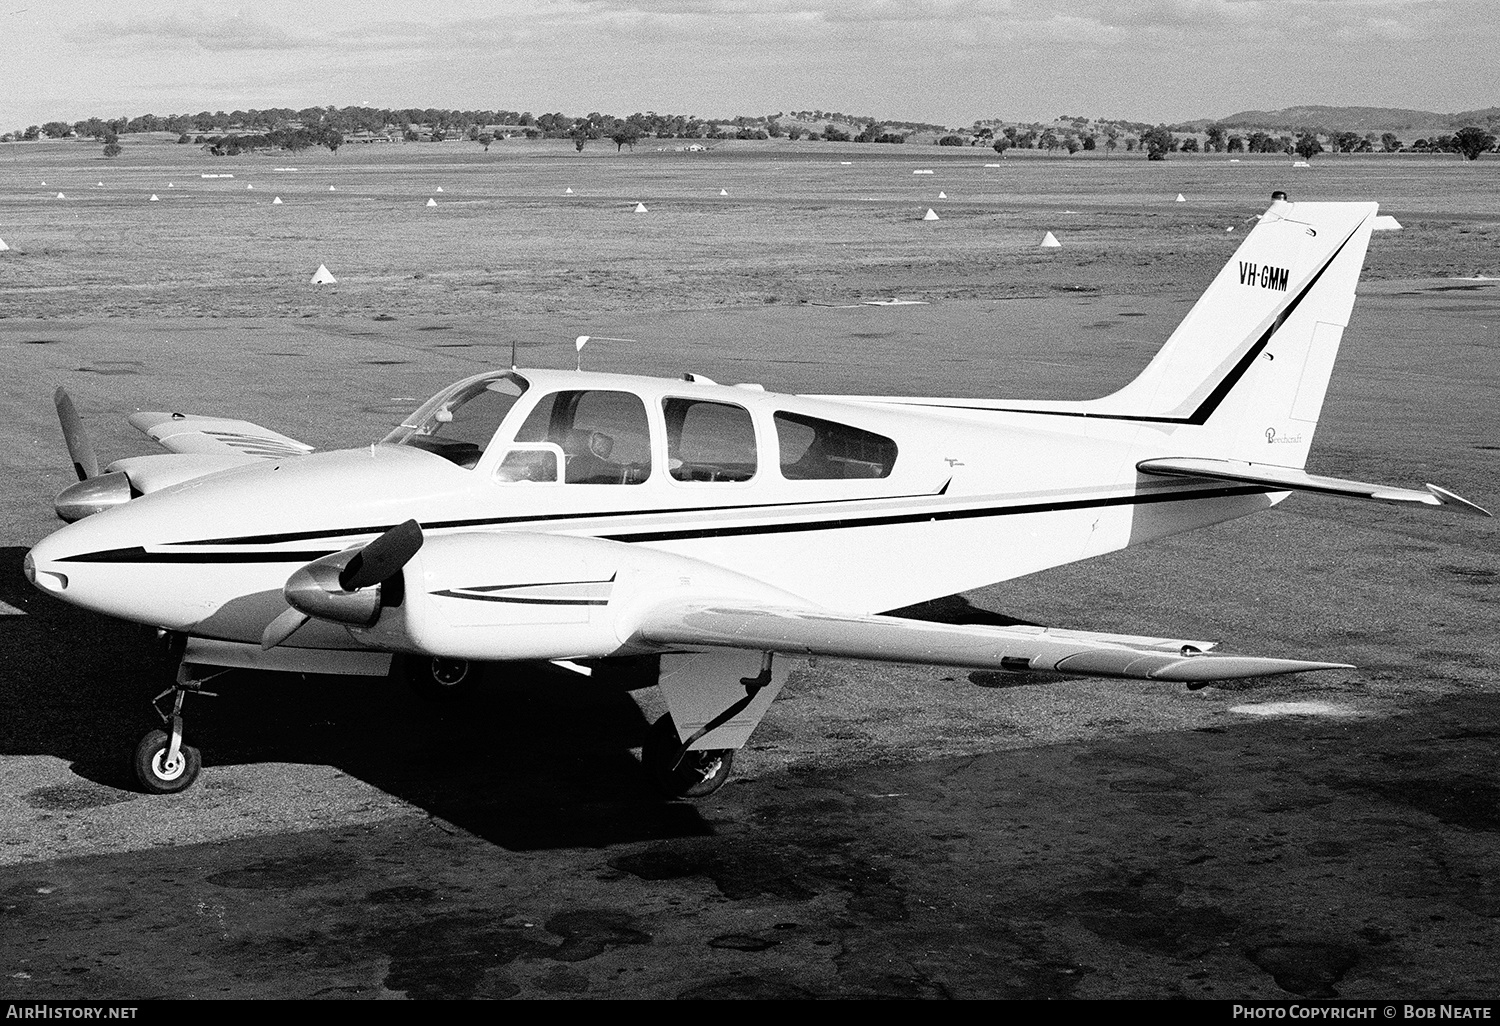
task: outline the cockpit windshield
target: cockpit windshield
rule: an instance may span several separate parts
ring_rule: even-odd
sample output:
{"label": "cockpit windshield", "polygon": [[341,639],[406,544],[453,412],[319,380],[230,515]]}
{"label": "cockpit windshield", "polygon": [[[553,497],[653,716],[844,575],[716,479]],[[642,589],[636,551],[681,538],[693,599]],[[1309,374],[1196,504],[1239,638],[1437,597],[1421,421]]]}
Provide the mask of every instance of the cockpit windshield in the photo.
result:
{"label": "cockpit windshield", "polygon": [[459,382],[433,397],[384,438],[383,443],[413,446],[436,454],[466,468],[475,466],[504,418],[528,387],[528,382],[515,372],[505,372]]}

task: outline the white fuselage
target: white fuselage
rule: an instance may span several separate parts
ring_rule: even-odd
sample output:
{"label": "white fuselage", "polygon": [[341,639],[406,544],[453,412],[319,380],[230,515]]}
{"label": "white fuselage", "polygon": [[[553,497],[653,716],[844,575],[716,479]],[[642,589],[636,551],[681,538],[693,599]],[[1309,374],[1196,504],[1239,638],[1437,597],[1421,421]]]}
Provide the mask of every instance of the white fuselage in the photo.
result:
{"label": "white fuselage", "polygon": [[[1264,509],[1280,497],[1264,488],[1167,480],[1137,474],[1139,460],[1193,452],[1193,427],[991,410],[927,409],[780,395],[738,387],[616,375],[522,370],[531,387],[504,419],[476,464],[469,468],[409,445],[383,444],[255,463],[163,489],[64,528],[37,545],[28,558],[38,585],[66,600],[104,613],[195,636],[253,643],[286,606],[281,591],[290,574],[313,559],[367,542],[393,524],[416,518],[429,539],[480,532],[594,537],[688,557],[816,605],[851,613],[878,612],[1004,580]],[[637,484],[602,484],[505,480],[497,471],[527,414],[542,397],[558,389],[614,390],[638,395],[651,421],[651,468]],[[750,413],[757,461],[748,480],[679,480],[671,474],[663,404],[672,399],[734,404]],[[838,422],[894,440],[897,454],[886,477],[788,480],[778,462],[777,412]],[[315,621],[287,644],[307,648],[352,648],[373,642],[341,625]],[[584,581],[592,571],[580,565],[579,574],[553,575],[556,581]]]}

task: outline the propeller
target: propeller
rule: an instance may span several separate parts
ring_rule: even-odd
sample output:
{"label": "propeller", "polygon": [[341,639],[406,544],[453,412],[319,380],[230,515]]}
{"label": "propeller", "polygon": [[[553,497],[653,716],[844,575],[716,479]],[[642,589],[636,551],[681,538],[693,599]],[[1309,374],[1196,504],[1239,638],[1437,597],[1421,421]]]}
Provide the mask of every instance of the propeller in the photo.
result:
{"label": "propeller", "polygon": [[262,650],[268,650],[281,644],[313,617],[359,627],[373,626],[378,619],[386,597],[383,593],[387,582],[399,584],[401,571],[423,544],[423,535],[420,525],[413,519],[392,527],[366,545],[319,558],[294,572],[282,590],[289,607],[267,625],[261,639]]}
{"label": "propeller", "polygon": [[64,387],[58,386],[54,394],[54,400],[67,448],[79,481],[83,481],[100,476],[98,461],[73,402]]}
{"label": "propeller", "polygon": [[70,485],[55,497],[54,508],[61,520],[72,522],[127,502],[136,494],[126,473],[122,471],[101,473],[99,462],[74,404],[64,387],[59,386],[54,393],[54,400],[68,452],[78,481]]}

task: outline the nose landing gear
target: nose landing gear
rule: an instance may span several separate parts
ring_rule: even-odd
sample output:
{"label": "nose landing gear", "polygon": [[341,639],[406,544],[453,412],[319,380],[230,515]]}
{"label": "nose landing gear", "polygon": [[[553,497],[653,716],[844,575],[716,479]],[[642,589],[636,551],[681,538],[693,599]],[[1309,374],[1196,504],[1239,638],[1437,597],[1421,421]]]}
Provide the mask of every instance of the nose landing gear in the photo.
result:
{"label": "nose landing gear", "polygon": [[[176,683],[153,699],[153,706],[167,729],[153,729],[144,736],[135,748],[132,764],[138,782],[146,792],[153,794],[169,794],[184,791],[192,785],[201,770],[201,755],[196,748],[183,744],[183,707],[187,694],[194,693],[212,697],[215,693],[202,690],[204,680],[194,679],[189,675],[187,662],[179,666]],[[173,696],[171,713],[163,712],[160,703],[168,694]]]}

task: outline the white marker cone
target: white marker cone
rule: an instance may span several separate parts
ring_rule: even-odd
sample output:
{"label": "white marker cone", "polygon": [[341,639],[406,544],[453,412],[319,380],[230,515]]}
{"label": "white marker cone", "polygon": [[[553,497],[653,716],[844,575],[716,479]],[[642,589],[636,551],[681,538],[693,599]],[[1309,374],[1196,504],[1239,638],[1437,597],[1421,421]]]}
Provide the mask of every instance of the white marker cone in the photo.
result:
{"label": "white marker cone", "polygon": [[60,192],[58,192],[56,198],[59,199],[65,199],[65,197],[64,193]]}
{"label": "white marker cone", "polygon": [[569,195],[573,194],[573,190],[569,187],[565,189],[565,195]]}
{"label": "white marker cone", "polygon": [[436,192],[442,193],[445,190],[440,186],[436,188]]}
{"label": "white marker cone", "polygon": [[159,201],[159,197],[155,194],[152,194],[149,201],[154,202]]}
{"label": "white marker cone", "polygon": [[643,213],[648,212],[647,208],[643,202],[639,202],[634,209],[634,212],[639,213]]}
{"label": "white marker cone", "polygon": [[1048,231],[1038,245],[1042,248],[1061,248],[1061,244],[1052,232]]}
{"label": "white marker cone", "polygon": [[325,265],[320,265],[310,282],[312,284],[330,284],[337,283],[337,279],[329,272]]}
{"label": "white marker cone", "polygon": [[725,189],[721,188],[719,195],[726,197],[729,195]]}
{"label": "white marker cone", "polygon": [[1174,202],[1185,202],[1185,198],[1183,194],[1179,193],[1176,198]]}
{"label": "white marker cone", "polygon": [[941,219],[932,208],[929,207],[922,219],[925,221],[935,221]]}
{"label": "white marker cone", "polygon": [[426,204],[427,207],[433,207],[437,206],[434,198],[429,198]]}
{"label": "white marker cone", "polygon": [[10,247],[0,238],[0,252],[8,251]]}
{"label": "white marker cone", "polygon": [[330,184],[328,191],[336,191],[335,186],[331,185]]}
{"label": "white marker cone", "polygon": [[278,195],[272,200],[272,205],[281,205],[284,203]]}
{"label": "white marker cone", "polygon": [[96,183],[96,187],[103,187],[104,183],[101,181]]}
{"label": "white marker cone", "polygon": [[247,191],[252,191],[254,188],[253,184],[247,184]]}
{"label": "white marker cone", "polygon": [[169,181],[168,188],[173,188],[175,187],[174,183],[170,182]]}
{"label": "white marker cone", "polygon": [[939,199],[946,199],[947,197],[945,192],[941,192],[937,195]]}

